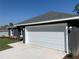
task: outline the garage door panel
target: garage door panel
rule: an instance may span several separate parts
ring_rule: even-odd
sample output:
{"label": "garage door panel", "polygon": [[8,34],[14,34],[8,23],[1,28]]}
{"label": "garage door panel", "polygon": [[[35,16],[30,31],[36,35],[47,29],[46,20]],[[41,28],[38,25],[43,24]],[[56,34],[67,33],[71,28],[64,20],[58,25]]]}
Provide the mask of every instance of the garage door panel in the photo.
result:
{"label": "garage door panel", "polygon": [[[57,49],[63,51],[64,51],[63,48],[64,50],[64,46],[62,46],[62,44],[51,43],[45,42],[39,41],[41,42],[34,42],[32,41],[31,43],[44,47],[49,48]],[[60,46],[61,44],[61,48]],[[45,43],[46,43],[46,44],[45,45]]]}
{"label": "garage door panel", "polygon": [[48,25],[50,26],[46,26],[32,27],[27,27],[27,28],[29,32],[28,33],[28,38],[30,43],[38,44],[38,45],[50,48],[52,48],[60,50],[65,51],[65,47],[64,49],[65,45],[65,31],[66,25],[58,25],[54,26]]}
{"label": "garage door panel", "polygon": [[[63,42],[64,40],[61,40],[61,39],[64,39],[64,32],[61,33],[58,33],[58,34],[54,34],[54,32],[51,32],[49,33],[49,32],[29,32],[29,35],[30,36],[29,39],[32,39],[32,42],[34,39],[35,41],[47,41],[47,42],[52,42],[52,41],[59,41],[59,42]],[[63,36],[62,38],[61,36]],[[37,40],[39,38],[39,40]],[[55,32],[56,33],[56,32]],[[60,35],[61,35],[61,36]],[[36,39],[36,40],[35,40]]]}

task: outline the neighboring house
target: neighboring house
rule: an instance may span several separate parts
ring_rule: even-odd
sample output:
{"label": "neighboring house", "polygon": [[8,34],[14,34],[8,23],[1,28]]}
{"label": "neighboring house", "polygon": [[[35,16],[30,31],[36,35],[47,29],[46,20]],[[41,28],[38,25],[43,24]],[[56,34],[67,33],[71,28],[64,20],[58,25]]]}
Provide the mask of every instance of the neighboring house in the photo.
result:
{"label": "neighboring house", "polygon": [[8,29],[4,28],[0,28],[0,37],[8,37],[9,36],[8,33]]}
{"label": "neighboring house", "polygon": [[71,53],[72,52],[74,53],[79,47],[79,17],[78,15],[74,15],[60,12],[50,12],[46,13],[42,15],[38,16],[28,20],[26,20],[20,23],[14,25],[13,28],[16,28],[20,33],[18,34],[20,38],[20,34],[22,30],[23,33],[23,40],[25,44],[35,44],[46,47],[55,49],[63,51],[67,53]]}
{"label": "neighboring house", "polygon": [[19,40],[23,40],[23,31],[21,27],[17,27],[11,26],[7,29],[10,31],[8,31],[9,33],[9,37],[15,38]]}

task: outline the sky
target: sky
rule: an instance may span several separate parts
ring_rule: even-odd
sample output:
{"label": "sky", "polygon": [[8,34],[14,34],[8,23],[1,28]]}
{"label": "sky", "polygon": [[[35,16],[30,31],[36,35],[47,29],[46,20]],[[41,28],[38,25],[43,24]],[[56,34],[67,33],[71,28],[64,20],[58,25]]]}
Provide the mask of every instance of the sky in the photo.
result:
{"label": "sky", "polygon": [[31,18],[42,14],[50,11],[64,12],[67,13],[74,13],[73,10],[74,10],[74,6],[79,3],[79,0],[0,0],[0,25],[9,24],[11,22],[15,24],[16,23],[20,22],[24,20],[27,20]]}

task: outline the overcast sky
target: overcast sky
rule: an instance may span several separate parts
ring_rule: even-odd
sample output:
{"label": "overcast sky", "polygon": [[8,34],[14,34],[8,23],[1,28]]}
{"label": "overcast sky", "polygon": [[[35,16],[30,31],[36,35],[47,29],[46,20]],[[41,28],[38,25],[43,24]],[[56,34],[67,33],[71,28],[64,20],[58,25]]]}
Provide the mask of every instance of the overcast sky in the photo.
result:
{"label": "overcast sky", "polygon": [[79,3],[79,0],[0,0],[0,25],[9,24],[7,23],[11,22],[15,23],[20,22],[24,20],[26,20],[33,17],[37,16],[46,12],[51,11],[63,12],[68,13],[73,13],[74,6]]}

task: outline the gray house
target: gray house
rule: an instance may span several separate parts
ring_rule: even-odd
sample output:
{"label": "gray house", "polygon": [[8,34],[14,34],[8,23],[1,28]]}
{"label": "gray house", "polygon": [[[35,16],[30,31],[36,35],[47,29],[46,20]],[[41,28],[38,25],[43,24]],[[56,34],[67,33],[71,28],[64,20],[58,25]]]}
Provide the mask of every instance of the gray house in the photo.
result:
{"label": "gray house", "polygon": [[[45,47],[50,48],[56,49],[62,51],[66,52],[67,53],[73,52],[72,53],[76,52],[79,48],[79,17],[78,15],[74,15],[60,12],[49,12],[42,15],[38,16],[37,16],[31,19],[23,21],[24,22],[19,23],[14,25],[14,29],[15,27],[19,32],[19,28],[21,33],[22,30],[23,35],[22,33],[23,37],[23,42],[28,45],[29,44],[34,44]],[[15,31],[14,33],[16,33]],[[20,35],[19,36],[20,38]]]}

